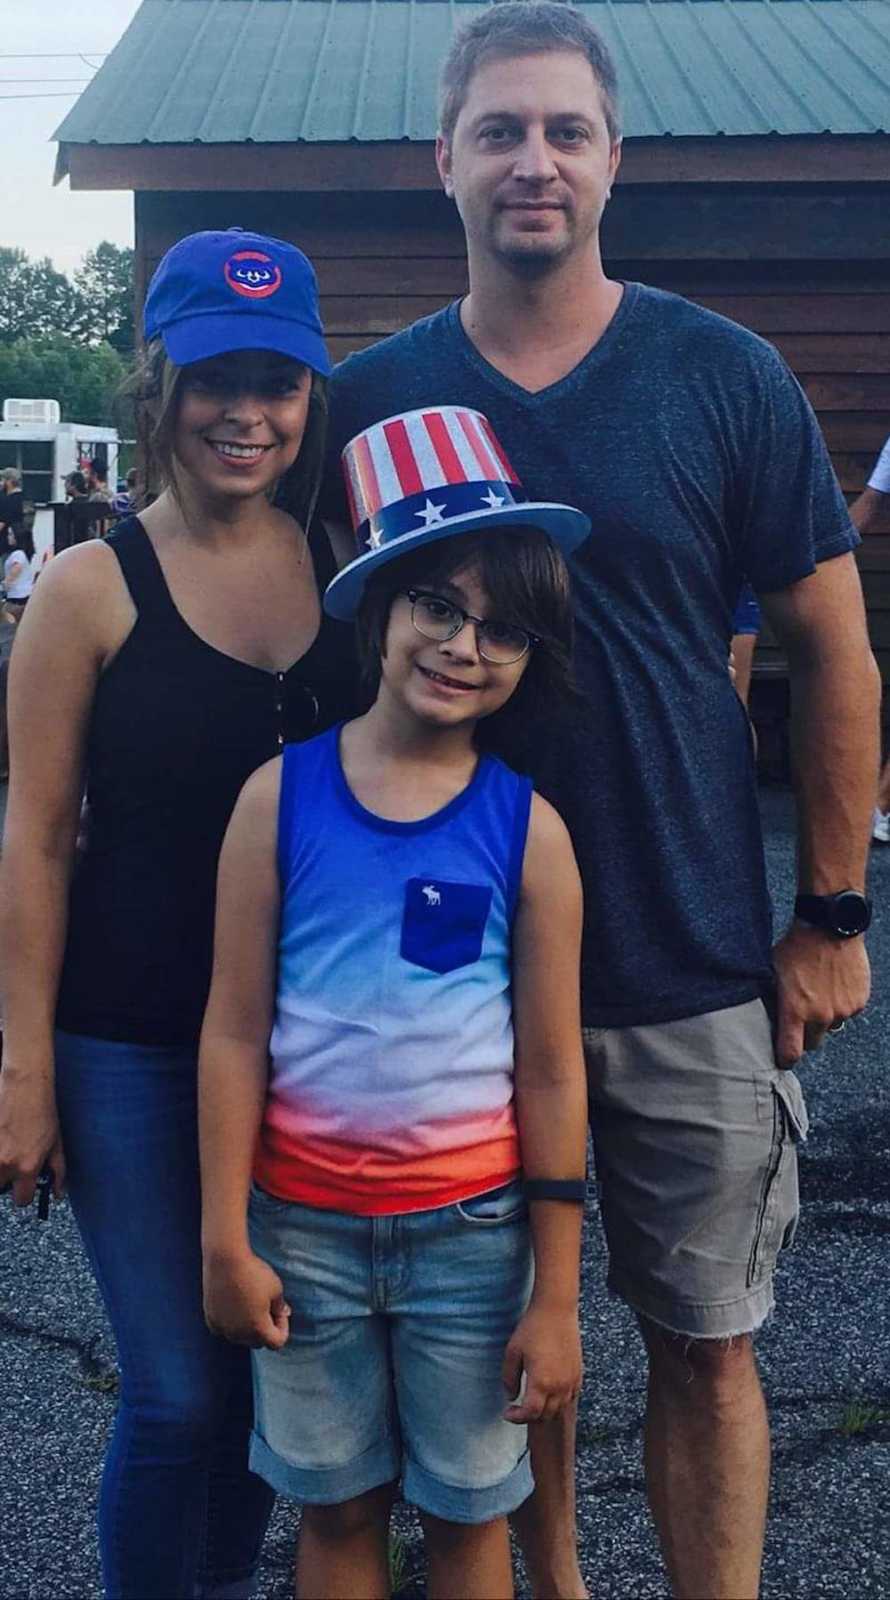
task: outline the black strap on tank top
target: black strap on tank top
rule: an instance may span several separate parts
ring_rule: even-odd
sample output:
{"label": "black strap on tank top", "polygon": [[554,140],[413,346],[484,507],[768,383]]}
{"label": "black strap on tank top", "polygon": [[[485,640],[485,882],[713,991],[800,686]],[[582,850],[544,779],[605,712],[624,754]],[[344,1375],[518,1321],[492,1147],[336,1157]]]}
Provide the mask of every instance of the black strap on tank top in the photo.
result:
{"label": "black strap on tank top", "polygon": [[182,620],[174,604],[152,543],[139,519],[135,516],[123,519],[107,537],[106,542],[115,552],[133,602],[141,616],[149,615],[158,620],[165,616],[171,620]]}
{"label": "black strap on tank top", "polygon": [[307,541],[315,572],[320,597],[322,597],[327,586],[336,574],[337,566],[329,537],[323,523],[319,517],[311,521],[307,537]]}

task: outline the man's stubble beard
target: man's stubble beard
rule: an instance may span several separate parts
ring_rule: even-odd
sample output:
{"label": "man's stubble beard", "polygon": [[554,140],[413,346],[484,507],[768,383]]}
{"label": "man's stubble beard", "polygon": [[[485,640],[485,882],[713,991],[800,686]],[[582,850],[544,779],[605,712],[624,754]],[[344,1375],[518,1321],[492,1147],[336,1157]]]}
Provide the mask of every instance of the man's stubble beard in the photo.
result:
{"label": "man's stubble beard", "polygon": [[577,240],[573,233],[558,241],[550,242],[529,236],[524,242],[503,243],[499,238],[496,227],[491,230],[489,238],[489,248],[494,258],[518,277],[526,281],[540,279],[559,268],[577,249]]}
{"label": "man's stubble beard", "polygon": [[487,245],[492,256],[522,282],[538,281],[557,271],[574,255],[582,254],[597,236],[604,208],[604,204],[583,237],[579,234],[576,215],[569,216],[566,232],[562,240],[551,242],[529,236],[522,245],[503,244],[499,241],[496,221],[489,231]]}

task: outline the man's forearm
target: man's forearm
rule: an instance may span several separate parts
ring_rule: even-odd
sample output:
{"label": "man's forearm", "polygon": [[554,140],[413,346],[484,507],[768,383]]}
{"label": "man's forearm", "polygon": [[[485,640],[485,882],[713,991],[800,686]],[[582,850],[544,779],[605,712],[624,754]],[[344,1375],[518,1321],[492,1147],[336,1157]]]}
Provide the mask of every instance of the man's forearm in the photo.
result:
{"label": "man's forearm", "polygon": [[831,894],[846,888],[863,890],[879,763],[880,678],[871,652],[865,647],[852,649],[847,656],[790,656],[793,761],[798,815],[798,871],[800,892]]}
{"label": "man's forearm", "polygon": [[860,534],[865,535],[873,531],[886,518],[890,518],[890,493],[883,492],[868,486],[849,507],[850,518]]}

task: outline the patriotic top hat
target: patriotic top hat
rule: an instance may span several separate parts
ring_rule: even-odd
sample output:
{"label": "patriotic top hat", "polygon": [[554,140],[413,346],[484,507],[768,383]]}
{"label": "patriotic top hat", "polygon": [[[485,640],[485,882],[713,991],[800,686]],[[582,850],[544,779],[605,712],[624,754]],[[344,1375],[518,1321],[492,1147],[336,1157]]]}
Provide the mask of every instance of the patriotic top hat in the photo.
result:
{"label": "patriotic top hat", "polygon": [[341,458],[357,545],[367,549],[332,580],[324,596],[325,611],[343,621],[356,615],[368,578],[382,565],[426,544],[467,532],[514,525],[534,526],[547,534],[565,554],[578,546],[590,532],[590,520],[577,510],[560,504],[529,502],[488,420],[478,412],[455,406],[437,406],[398,415],[371,426],[348,443]]}

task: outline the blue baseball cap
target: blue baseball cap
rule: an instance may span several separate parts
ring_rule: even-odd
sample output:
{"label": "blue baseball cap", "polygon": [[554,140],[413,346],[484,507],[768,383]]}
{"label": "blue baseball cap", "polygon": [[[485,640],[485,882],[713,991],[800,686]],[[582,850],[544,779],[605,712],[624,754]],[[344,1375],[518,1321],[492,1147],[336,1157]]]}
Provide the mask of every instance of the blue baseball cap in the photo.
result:
{"label": "blue baseball cap", "polygon": [[169,358],[179,367],[237,350],[253,349],[274,351],[300,362],[326,377],[332,369],[323,336],[315,271],[306,256],[291,243],[235,228],[223,231],[204,231],[184,237],[165,254],[152,277],[144,308],[145,339],[161,338]]}

